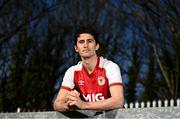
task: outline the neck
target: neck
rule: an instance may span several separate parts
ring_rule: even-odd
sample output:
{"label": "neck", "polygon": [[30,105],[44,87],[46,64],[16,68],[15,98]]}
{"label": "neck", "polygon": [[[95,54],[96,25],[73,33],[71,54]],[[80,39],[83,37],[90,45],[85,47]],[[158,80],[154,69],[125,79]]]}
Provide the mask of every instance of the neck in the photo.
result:
{"label": "neck", "polygon": [[86,58],[82,58],[82,62],[85,68],[90,75],[93,71],[97,63],[97,58],[98,58],[96,54],[94,57]]}

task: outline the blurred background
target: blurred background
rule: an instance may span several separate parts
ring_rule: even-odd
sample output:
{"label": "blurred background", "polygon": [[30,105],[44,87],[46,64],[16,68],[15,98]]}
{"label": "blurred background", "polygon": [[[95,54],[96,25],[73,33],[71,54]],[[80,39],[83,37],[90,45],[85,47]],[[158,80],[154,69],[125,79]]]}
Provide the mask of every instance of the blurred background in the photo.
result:
{"label": "blurred background", "polygon": [[73,38],[74,32],[78,25],[84,23],[88,23],[97,26],[100,36],[100,48],[99,53],[103,56],[117,63],[120,67],[124,86],[126,103],[141,101],[146,101],[172,99],[180,98],[180,0],[0,0],[0,112],[11,112],[16,111],[18,107],[26,109],[34,109],[53,110],[52,103],[61,85],[62,79],[66,70],[72,65],[77,63],[78,57],[74,50],[73,43]]}

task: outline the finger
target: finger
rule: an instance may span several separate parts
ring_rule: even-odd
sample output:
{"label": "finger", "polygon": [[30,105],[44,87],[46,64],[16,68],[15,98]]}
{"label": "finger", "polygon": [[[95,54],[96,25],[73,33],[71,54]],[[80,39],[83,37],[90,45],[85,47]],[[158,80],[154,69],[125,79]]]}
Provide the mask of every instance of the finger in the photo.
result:
{"label": "finger", "polygon": [[69,100],[68,102],[67,100],[67,103],[68,105],[74,101]]}
{"label": "finger", "polygon": [[72,96],[76,97],[76,94],[73,92],[69,93],[70,96]]}
{"label": "finger", "polygon": [[80,94],[77,90],[73,90],[73,93],[78,96],[80,96]]}
{"label": "finger", "polygon": [[69,93],[69,95],[75,97],[79,97],[79,96],[78,92],[73,91]]}
{"label": "finger", "polygon": [[70,96],[79,97],[80,95],[80,93],[78,91],[74,90],[69,93]]}
{"label": "finger", "polygon": [[78,99],[78,97],[76,97],[69,95],[68,98],[68,100],[73,101],[79,100]]}
{"label": "finger", "polygon": [[72,106],[76,104],[76,101],[72,101],[72,102],[68,104],[71,106]]}

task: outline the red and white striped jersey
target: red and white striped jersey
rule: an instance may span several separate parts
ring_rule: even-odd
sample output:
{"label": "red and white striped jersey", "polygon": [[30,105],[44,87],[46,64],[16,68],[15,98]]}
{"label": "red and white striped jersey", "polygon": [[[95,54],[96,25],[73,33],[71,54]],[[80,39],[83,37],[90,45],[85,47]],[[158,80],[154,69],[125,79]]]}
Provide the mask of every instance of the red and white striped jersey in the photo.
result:
{"label": "red and white striped jersey", "polygon": [[81,61],[76,65],[71,67],[66,71],[61,87],[61,88],[71,91],[69,90],[76,89],[81,95],[81,97],[83,100],[91,102],[92,101],[98,101],[106,99],[110,97],[110,93],[109,88],[112,86],[118,85],[122,85],[122,80],[120,72],[119,66],[111,61],[106,59],[102,57],[98,57],[98,60],[94,71],[90,74],[89,75],[84,66],[83,66]]}

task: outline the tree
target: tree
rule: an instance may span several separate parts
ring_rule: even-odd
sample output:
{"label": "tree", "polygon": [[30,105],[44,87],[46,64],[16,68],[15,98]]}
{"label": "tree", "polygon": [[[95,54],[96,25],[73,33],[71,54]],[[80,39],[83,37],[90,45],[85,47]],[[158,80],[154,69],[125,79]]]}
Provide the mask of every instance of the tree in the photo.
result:
{"label": "tree", "polygon": [[[158,1],[156,2],[152,0],[150,1],[136,1],[134,2],[142,8],[141,12],[137,13],[136,11],[136,16],[138,16],[139,22],[142,26],[141,30],[144,34],[145,38],[150,45],[150,47],[153,47],[154,54],[160,71],[161,73],[161,80],[165,80],[164,90],[165,90],[169,93],[166,93],[166,97],[177,98],[177,90],[179,86],[177,77],[179,77],[179,72],[177,75],[178,70],[177,69],[179,66],[177,62],[172,62],[174,63],[173,68],[169,66],[172,64],[169,64],[170,62],[165,61],[167,57],[166,56],[169,55],[170,60],[179,61],[179,58],[172,54],[176,54],[176,51],[180,49],[172,45],[175,40],[178,45],[176,37],[178,33],[177,27],[179,27],[179,17],[177,13],[178,9],[177,5],[179,4],[178,0],[173,2],[168,0],[164,1]],[[169,53],[165,56],[163,52]],[[177,72],[176,73],[168,72],[169,71]],[[164,50],[168,50],[168,52],[166,51]],[[164,97],[163,94],[162,97]]]}
{"label": "tree", "polygon": [[149,58],[148,68],[147,77],[146,75],[145,79],[140,80],[141,84],[143,84],[144,88],[144,90],[141,96],[140,95],[140,100],[143,101],[147,101],[145,102],[149,101],[158,100],[159,96],[158,93],[161,91],[157,91],[160,89],[160,83],[158,78],[157,77],[157,63],[156,63],[154,54],[152,48],[149,50],[150,54],[148,60]]}
{"label": "tree", "polygon": [[140,65],[140,61],[138,57],[138,48],[135,44],[134,46],[135,41],[133,44],[132,55],[132,63],[131,67],[129,67],[128,73],[129,77],[129,81],[127,87],[127,94],[126,98],[128,103],[137,101],[137,97],[136,92],[137,94],[136,86],[138,81],[140,77],[139,78]]}

